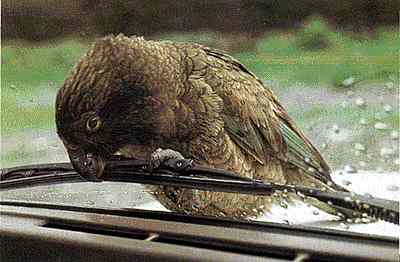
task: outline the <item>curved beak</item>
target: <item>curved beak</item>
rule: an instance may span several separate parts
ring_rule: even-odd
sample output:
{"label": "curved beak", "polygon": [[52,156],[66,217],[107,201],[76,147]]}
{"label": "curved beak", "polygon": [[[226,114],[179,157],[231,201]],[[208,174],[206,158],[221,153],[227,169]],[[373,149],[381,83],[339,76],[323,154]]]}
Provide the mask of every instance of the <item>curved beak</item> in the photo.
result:
{"label": "curved beak", "polygon": [[99,178],[103,175],[105,166],[105,162],[100,156],[93,153],[87,153],[80,149],[74,150],[68,150],[68,154],[73,167],[79,174],[81,176],[87,180],[94,182],[98,182],[103,181]]}

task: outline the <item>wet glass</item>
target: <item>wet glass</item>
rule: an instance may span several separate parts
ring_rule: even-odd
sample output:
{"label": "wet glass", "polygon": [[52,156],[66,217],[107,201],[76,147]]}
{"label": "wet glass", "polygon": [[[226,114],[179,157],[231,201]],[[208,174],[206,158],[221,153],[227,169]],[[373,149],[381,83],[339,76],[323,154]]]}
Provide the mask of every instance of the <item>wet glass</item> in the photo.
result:
{"label": "wet glass", "polygon": [[[28,3],[17,5],[9,1],[4,8],[4,33],[2,45],[1,114],[1,167],[7,167],[42,163],[69,162],[63,145],[56,133],[54,119],[54,106],[56,93],[73,66],[96,38],[111,33],[119,33],[145,35],[149,39],[161,39],[194,42],[224,50],[239,60],[260,78],[266,86],[270,87],[294,120],[319,150],[333,170],[332,176],[335,182],[354,192],[399,201],[400,189],[399,126],[399,96],[398,54],[400,43],[396,18],[392,24],[388,13],[379,17],[381,24],[375,21],[368,14],[369,20],[362,20],[362,15],[356,16],[361,20],[347,20],[351,15],[335,20],[336,15],[317,16],[316,9],[309,15],[298,15],[289,13],[297,9],[302,10],[302,6],[288,10],[274,10],[277,16],[271,16],[267,4],[242,5],[239,1],[228,1],[235,8],[228,8],[223,4],[194,4],[190,8],[184,4],[171,4],[165,18],[160,17],[157,6],[140,5],[141,20],[124,21],[121,17],[138,17],[128,3],[109,8],[104,3],[95,7],[65,3],[59,6],[39,8]],[[1,199],[47,202],[80,206],[168,210],[166,203],[160,203],[150,190],[141,185],[117,183],[77,183],[15,190],[1,193]],[[326,222],[333,217],[302,202],[277,201],[265,212],[267,204],[254,198],[251,205],[242,204],[242,216],[216,212],[200,213],[195,209],[205,209],[201,206],[178,207],[179,211],[196,215],[221,215],[232,218],[316,226],[333,227],[343,230],[389,235],[398,235],[400,227],[381,221],[370,223]],[[21,16],[31,13],[38,17],[48,17],[30,23],[31,15]],[[395,8],[384,8],[377,4],[377,10],[398,10]],[[233,195],[228,198],[245,198],[245,195]],[[88,10],[95,16],[83,18]],[[205,13],[214,14],[213,18],[207,17]],[[218,14],[225,12],[226,20]],[[39,29],[31,29],[32,23]]]}
{"label": "wet glass", "polygon": [[[291,225],[303,225],[311,227],[319,227],[359,233],[397,237],[399,232],[399,227],[388,222],[372,220],[366,215],[356,219],[341,219],[334,213],[328,213],[321,210],[312,205],[308,198],[301,194],[290,193],[279,191],[269,196],[265,196],[254,194],[226,193],[196,190],[151,186],[132,183],[104,182],[100,183],[82,183],[62,184],[18,189],[6,191],[0,193],[1,200],[22,201],[94,208],[106,208],[128,210],[146,210],[168,212],[204,217],[211,217],[246,222],[266,222],[281,223]],[[386,190],[367,188],[369,189],[354,188],[353,192],[365,195],[372,194],[379,197],[398,201],[398,193],[388,184]],[[361,182],[356,179],[352,179],[352,175],[346,175],[348,181]],[[378,182],[372,178],[371,183]]]}

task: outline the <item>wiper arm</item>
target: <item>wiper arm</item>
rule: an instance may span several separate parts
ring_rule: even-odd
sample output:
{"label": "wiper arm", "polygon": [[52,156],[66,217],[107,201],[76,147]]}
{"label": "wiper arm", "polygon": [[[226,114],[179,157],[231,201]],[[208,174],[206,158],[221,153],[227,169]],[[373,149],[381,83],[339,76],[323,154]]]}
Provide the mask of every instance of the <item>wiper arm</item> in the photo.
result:
{"label": "wiper arm", "polygon": [[[125,182],[180,187],[203,190],[258,195],[270,195],[276,191],[289,192],[295,193],[301,196],[312,197],[329,204],[333,207],[344,212],[357,211],[364,213],[371,217],[384,220],[395,224],[399,224],[399,202],[389,200],[364,196],[352,193],[340,192],[329,192],[312,188],[297,186],[275,184],[243,177],[239,176],[234,173],[228,171],[192,165],[191,160],[171,160],[161,167],[155,170],[149,170],[147,161],[138,160],[122,160],[108,161],[106,165],[105,173],[102,177],[103,181]],[[58,164],[28,166],[19,168],[3,169],[0,175],[0,190],[7,190],[21,187],[70,182],[82,182],[86,181],[77,174],[69,163],[60,163]]]}

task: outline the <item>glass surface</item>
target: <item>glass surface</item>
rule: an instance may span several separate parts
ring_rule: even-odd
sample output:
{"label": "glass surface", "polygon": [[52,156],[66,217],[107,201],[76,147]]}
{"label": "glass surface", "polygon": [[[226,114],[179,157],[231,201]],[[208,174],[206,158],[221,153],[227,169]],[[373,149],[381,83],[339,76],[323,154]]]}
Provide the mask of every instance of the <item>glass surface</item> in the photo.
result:
{"label": "glass surface", "polygon": [[[256,1],[248,6],[237,1],[215,4],[211,1],[198,4],[192,2],[163,6],[159,3],[146,4],[134,1],[138,6],[120,1],[111,8],[104,3],[97,6],[88,6],[71,3],[49,5],[47,1],[24,1],[20,4],[9,1],[2,6],[4,20],[3,25],[1,81],[1,167],[70,161],[56,132],[54,117],[55,95],[74,65],[96,38],[112,33],[145,35],[147,39],[163,39],[198,43],[224,50],[239,60],[272,90],[289,114],[320,151],[332,169],[335,182],[354,192],[399,201],[400,189],[399,126],[399,90],[398,58],[400,42],[396,16],[392,16],[389,2],[372,7],[354,8],[356,1],[350,1],[349,11],[332,6],[332,14],[315,15],[321,10],[300,5],[286,10]],[[0,194],[2,200],[40,201],[80,206],[168,210],[143,185],[116,183],[76,183],[7,191]],[[327,222],[335,218],[298,200],[288,204],[278,201],[266,212],[253,211],[262,205],[240,207],[247,210],[247,219],[323,227],[331,227],[341,230],[399,236],[399,227],[383,221],[353,224],[341,221]],[[373,9],[384,13],[378,16],[367,11]],[[32,22],[29,13],[42,18]],[[310,15],[295,12],[307,9]],[[191,209],[180,211],[197,214]],[[243,199],[243,195],[227,197]],[[92,16],[85,16],[89,9]]]}

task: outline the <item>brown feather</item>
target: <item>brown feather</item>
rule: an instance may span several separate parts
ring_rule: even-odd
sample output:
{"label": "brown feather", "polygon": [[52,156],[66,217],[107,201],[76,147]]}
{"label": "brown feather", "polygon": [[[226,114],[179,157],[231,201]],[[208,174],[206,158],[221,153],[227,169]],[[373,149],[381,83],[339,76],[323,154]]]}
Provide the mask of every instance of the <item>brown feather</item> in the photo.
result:
{"label": "brown feather", "polygon": [[[76,144],[83,148],[94,149],[104,157],[116,151],[126,156],[146,159],[157,148],[168,148],[179,151],[187,158],[192,158],[199,164],[231,170],[240,175],[277,183],[292,183],[309,186],[313,184],[319,187],[342,190],[331,181],[329,168],[318,151],[297,127],[272,93],[257,77],[236,60],[220,51],[194,44],[149,41],[136,37],[130,38],[120,35],[116,37],[106,37],[96,42],[77,65],[60,90],[56,102],[56,120],[58,132],[66,145]],[[184,208],[196,213],[215,215],[222,214],[239,217],[257,216],[261,209],[266,210],[274,198],[212,192],[203,192],[165,187],[151,187],[155,195],[166,206],[175,210]],[[102,127],[95,133],[88,134],[84,128],[89,115],[98,115],[102,120]],[[316,172],[310,172],[308,167],[315,168]]]}

